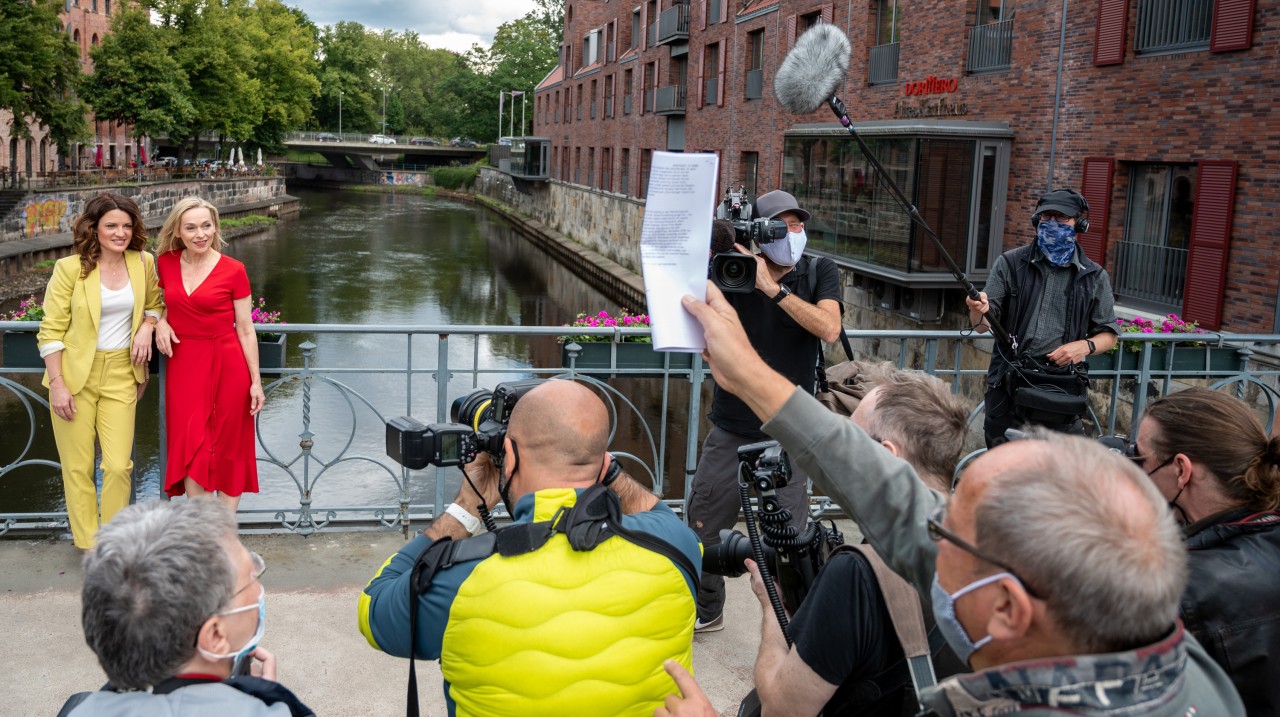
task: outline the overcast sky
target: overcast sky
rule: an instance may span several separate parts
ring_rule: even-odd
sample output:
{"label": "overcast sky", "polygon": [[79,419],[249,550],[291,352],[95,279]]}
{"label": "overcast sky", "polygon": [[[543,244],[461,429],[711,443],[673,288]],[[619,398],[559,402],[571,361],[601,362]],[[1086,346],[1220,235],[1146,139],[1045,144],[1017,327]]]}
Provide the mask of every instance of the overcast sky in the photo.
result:
{"label": "overcast sky", "polygon": [[521,17],[534,7],[532,0],[428,0],[422,2],[399,0],[285,0],[289,4],[304,9],[310,20],[320,26],[331,25],[341,21],[355,21],[375,30],[390,29],[396,31],[414,29],[429,47],[464,52],[477,42],[486,47],[491,44],[495,31],[500,24]]}

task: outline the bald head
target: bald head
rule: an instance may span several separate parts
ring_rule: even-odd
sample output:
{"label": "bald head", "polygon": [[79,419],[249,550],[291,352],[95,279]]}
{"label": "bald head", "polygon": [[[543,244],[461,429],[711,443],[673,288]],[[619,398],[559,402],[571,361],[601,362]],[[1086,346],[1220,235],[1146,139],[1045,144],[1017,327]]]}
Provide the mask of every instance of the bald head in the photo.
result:
{"label": "bald head", "polygon": [[[512,411],[508,435],[518,446],[520,465],[516,468],[530,477],[536,474],[561,485],[586,481],[591,483],[598,478],[608,442],[609,418],[605,405],[596,394],[581,384],[566,380],[551,380],[535,388],[521,398]],[[524,486],[524,490],[535,490],[541,487]]]}
{"label": "bald head", "polygon": [[1032,587],[1045,596],[1048,610],[1065,636],[1084,652],[1103,652],[1126,649],[1158,639],[1172,628],[1187,575],[1186,556],[1180,533],[1157,489],[1129,460],[1088,439],[1044,432],[1030,440],[1010,442],[982,456],[967,470],[955,497],[955,510],[964,512],[979,547],[1011,564]]}

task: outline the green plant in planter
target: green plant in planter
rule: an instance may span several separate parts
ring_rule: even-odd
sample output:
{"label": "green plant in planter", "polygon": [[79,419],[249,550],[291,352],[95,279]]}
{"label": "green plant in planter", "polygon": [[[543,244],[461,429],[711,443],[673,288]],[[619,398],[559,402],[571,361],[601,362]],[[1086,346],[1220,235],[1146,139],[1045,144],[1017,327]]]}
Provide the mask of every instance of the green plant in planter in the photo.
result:
{"label": "green plant in planter", "polygon": [[[617,316],[613,316],[608,311],[603,310],[593,313],[580,312],[572,323],[564,324],[565,327],[611,328],[617,327],[630,328],[650,327],[650,318],[645,314],[632,314],[626,309],[622,309]],[[613,341],[608,335],[579,335],[560,337],[559,342],[564,343],[575,342],[579,343],[606,342]],[[629,335],[622,338],[622,342],[633,343],[652,343],[651,336],[643,336]]]}
{"label": "green plant in planter", "polygon": [[[259,297],[253,306],[251,314],[251,322],[257,324],[286,324],[281,318],[281,312],[278,310],[272,311],[267,309],[266,301],[265,297]],[[259,334],[259,341],[265,342],[269,342],[278,340],[280,334]]]}
{"label": "green plant in planter", "polygon": [[[1158,324],[1151,320],[1139,317],[1129,320],[1121,318],[1116,321],[1118,333],[1128,333],[1161,334],[1199,334],[1210,333],[1198,327],[1197,322],[1188,322],[1183,320],[1176,314],[1170,313]],[[1126,350],[1135,353],[1141,353],[1143,344],[1140,342],[1125,343]],[[1159,348],[1169,346],[1168,342],[1160,341],[1149,342],[1152,348]],[[1206,346],[1204,342],[1182,343],[1181,346],[1200,347]],[[1118,350],[1120,342],[1110,350],[1114,352]]]}
{"label": "green plant in planter", "polygon": [[37,299],[35,295],[31,295],[20,303],[19,308],[5,315],[0,315],[0,320],[15,321],[28,321],[37,322],[41,321],[46,317],[42,303]]}

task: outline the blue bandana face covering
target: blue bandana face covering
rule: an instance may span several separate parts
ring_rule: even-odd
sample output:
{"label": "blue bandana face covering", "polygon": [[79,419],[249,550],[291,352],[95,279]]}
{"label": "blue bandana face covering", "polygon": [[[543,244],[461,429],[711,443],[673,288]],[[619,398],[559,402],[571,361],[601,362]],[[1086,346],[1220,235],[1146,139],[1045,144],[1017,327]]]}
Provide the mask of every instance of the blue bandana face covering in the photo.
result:
{"label": "blue bandana face covering", "polygon": [[1037,242],[1041,250],[1051,263],[1056,266],[1065,266],[1071,259],[1075,251],[1076,243],[1076,231],[1073,226],[1050,220],[1046,220],[1039,223],[1037,230]]}
{"label": "blue bandana face covering", "polygon": [[941,587],[935,573],[931,588],[932,611],[939,629],[948,645],[964,663],[968,665],[971,655],[993,639],[990,635],[984,636],[975,643],[969,636],[956,615],[955,604],[959,597],[1005,577],[1018,578],[1007,572],[1001,572],[978,580],[962,588],[955,593],[949,594]]}

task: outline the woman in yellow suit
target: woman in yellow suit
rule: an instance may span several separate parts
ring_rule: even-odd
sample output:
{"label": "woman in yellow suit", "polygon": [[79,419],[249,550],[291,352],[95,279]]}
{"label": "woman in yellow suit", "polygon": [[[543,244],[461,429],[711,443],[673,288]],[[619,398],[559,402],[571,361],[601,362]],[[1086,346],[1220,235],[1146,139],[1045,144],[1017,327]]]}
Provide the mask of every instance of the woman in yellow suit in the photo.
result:
{"label": "woman in yellow suit", "polygon": [[[95,546],[97,529],[129,503],[136,403],[145,389],[153,330],[164,308],[153,255],[145,252],[146,226],[134,200],[110,192],[91,197],[73,225],[73,254],[57,261],[44,298],[45,315],[37,341],[47,369],[42,383],[49,389],[53,428],[61,462],[69,521],[75,545],[85,551]],[[103,486],[99,503],[95,482],[95,438],[102,452]]]}

